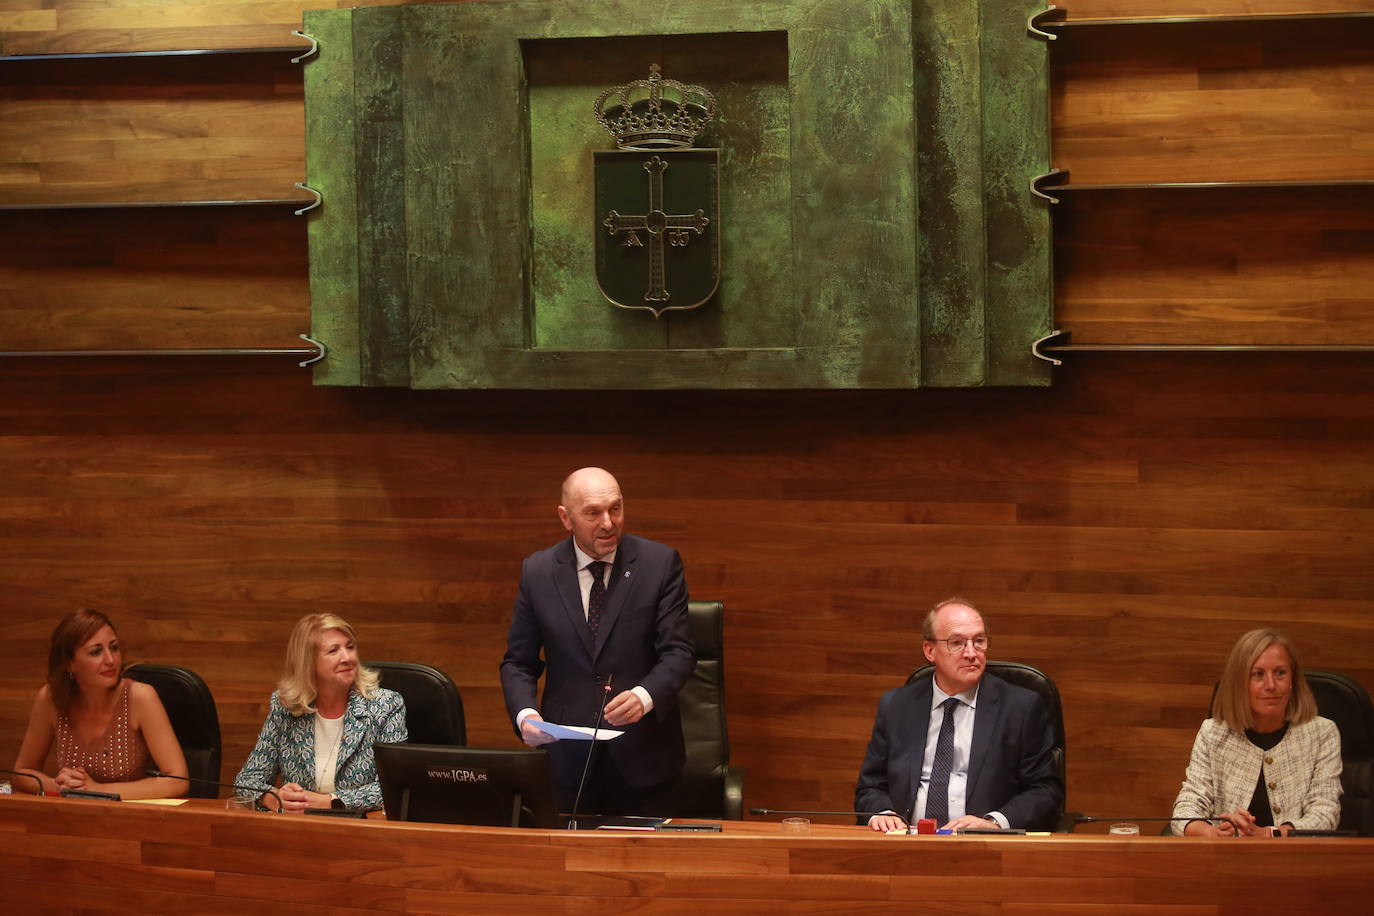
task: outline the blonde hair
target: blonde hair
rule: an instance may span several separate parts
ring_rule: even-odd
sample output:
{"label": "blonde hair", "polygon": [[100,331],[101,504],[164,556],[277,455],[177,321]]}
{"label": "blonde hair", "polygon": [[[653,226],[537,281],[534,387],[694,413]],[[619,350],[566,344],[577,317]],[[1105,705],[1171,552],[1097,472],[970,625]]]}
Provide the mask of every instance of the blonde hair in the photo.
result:
{"label": "blonde hair", "polygon": [[[354,628],[342,618],[331,613],[311,613],[298,620],[289,637],[283,674],[277,689],[278,701],[293,717],[316,713],[314,703],[318,696],[316,677],[316,658],[319,648],[319,635],[327,630],[340,630],[352,641],[357,642]],[[372,698],[379,688],[379,673],[358,663],[353,689],[364,698]]]}
{"label": "blonde hair", "polygon": [[1238,639],[1230,653],[1212,704],[1212,717],[1239,734],[1254,726],[1254,720],[1249,698],[1248,683],[1251,670],[1258,657],[1271,646],[1278,645],[1284,648],[1289,655],[1291,690],[1284,718],[1296,726],[1305,723],[1317,716],[1316,702],[1304,675],[1297,654],[1288,638],[1278,630],[1270,628],[1259,628],[1247,632]]}

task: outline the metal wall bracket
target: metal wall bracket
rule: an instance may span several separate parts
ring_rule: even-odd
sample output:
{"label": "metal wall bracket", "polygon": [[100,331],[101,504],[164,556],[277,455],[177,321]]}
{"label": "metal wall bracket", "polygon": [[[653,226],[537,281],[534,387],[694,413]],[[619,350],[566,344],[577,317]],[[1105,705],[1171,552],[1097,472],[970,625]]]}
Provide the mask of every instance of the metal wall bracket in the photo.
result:
{"label": "metal wall bracket", "polygon": [[301,216],[310,211],[318,207],[322,204],[322,193],[302,182],[295,182],[294,186],[308,192],[314,196],[315,201],[300,209],[294,211],[295,216]]}
{"label": "metal wall bracket", "polygon": [[1063,365],[1061,360],[1043,353],[1041,348],[1048,342],[1061,338],[1063,343],[1067,343],[1070,337],[1070,332],[1056,329],[1033,342],[1031,346],[1032,355],[1036,358],[1050,363],[1054,368]]}
{"label": "metal wall bracket", "polygon": [[1058,35],[1044,30],[1038,27],[1043,23],[1051,21],[1064,19],[1068,11],[1051,4],[1044,10],[1033,14],[1027,18],[1027,31],[1030,36],[1046,41],[1054,41],[1058,39]]}
{"label": "metal wall bracket", "polygon": [[298,64],[317,54],[319,47],[318,41],[312,36],[300,30],[292,30],[290,34],[305,39],[310,42],[310,47],[299,55],[291,59],[291,62]]}
{"label": "metal wall bracket", "polygon": [[1069,171],[1053,168],[1048,172],[1034,177],[1030,179],[1029,187],[1032,194],[1053,204],[1059,203],[1059,198],[1046,194],[1043,188],[1044,184],[1052,180],[1051,189],[1068,181]]}
{"label": "metal wall bracket", "polygon": [[317,348],[317,354],[309,359],[299,363],[299,367],[303,368],[307,367],[324,359],[328,353],[328,348],[324,343],[302,333],[297,335],[303,340],[311,344]]}

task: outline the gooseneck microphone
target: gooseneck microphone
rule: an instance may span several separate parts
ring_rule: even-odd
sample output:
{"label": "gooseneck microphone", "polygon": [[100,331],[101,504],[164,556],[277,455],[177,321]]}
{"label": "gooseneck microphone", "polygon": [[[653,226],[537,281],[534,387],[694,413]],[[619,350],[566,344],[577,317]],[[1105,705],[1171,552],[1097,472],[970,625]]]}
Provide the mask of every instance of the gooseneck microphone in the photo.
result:
{"label": "gooseneck microphone", "polygon": [[15,770],[0,768],[0,774],[15,775],[24,777],[33,781],[38,787],[37,795],[44,796],[45,792],[42,781],[38,777],[26,772]]}
{"label": "gooseneck microphone", "polygon": [[567,829],[572,830],[577,830],[577,817],[580,800],[589,772],[591,761],[597,745],[597,734],[602,721],[604,707],[612,688],[613,674],[608,674],[603,684],[598,680],[598,691],[604,695],[598,697],[597,713],[582,774],[579,783]]}
{"label": "gooseneck microphone", "polygon": [[753,815],[768,816],[780,815],[785,816],[825,816],[848,817],[870,817],[884,812],[873,812],[826,810],[802,810],[759,808],[750,808],[749,813]]}
{"label": "gooseneck microphone", "polygon": [[237,784],[229,784],[193,777],[176,775],[153,768],[149,768],[144,771],[148,776],[181,780],[192,784],[205,785],[242,790],[256,793],[260,795],[269,795],[276,799],[278,806],[277,813],[283,812],[284,808],[280,796],[270,788]]}
{"label": "gooseneck microphone", "polygon": [[1079,814],[1073,817],[1074,823],[1125,822],[1160,822],[1191,821],[1198,820],[1210,822],[1220,821],[1226,819],[1215,817],[1210,818],[1193,816],[1185,817],[1172,817],[1150,816],[1141,817],[1131,816],[1092,816]]}
{"label": "gooseneck microphone", "polygon": [[[67,798],[81,798],[111,801],[121,801],[121,796],[115,793],[103,792],[85,789],[67,788],[60,788],[56,795]],[[44,790],[42,781],[31,774],[20,771],[0,768],[0,773],[23,776],[33,780],[39,787],[38,796],[48,795]]]}

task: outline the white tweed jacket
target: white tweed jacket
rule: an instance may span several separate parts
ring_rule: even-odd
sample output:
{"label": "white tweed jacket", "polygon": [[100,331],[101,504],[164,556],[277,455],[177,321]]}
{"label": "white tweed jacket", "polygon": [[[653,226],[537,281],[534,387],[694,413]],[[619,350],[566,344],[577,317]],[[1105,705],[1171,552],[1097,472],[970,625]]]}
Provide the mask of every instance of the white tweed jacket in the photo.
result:
{"label": "white tweed jacket", "polygon": [[[1266,752],[1216,719],[1205,719],[1196,737],[1186,775],[1173,809],[1174,818],[1208,818],[1239,810],[1248,810],[1259,774],[1263,770],[1275,824],[1289,823],[1300,829],[1335,829],[1339,821],[1342,765],[1339,732],[1331,720],[1317,717],[1302,725],[1291,725],[1278,745]],[[1176,822],[1175,831],[1182,833],[1183,824]]]}

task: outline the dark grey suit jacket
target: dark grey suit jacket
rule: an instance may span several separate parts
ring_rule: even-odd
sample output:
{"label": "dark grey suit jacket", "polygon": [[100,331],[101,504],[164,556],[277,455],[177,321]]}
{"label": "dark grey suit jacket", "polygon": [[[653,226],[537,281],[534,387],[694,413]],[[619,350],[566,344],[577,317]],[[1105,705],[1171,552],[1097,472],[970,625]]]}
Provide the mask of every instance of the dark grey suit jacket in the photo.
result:
{"label": "dark grey suit jacket", "polygon": [[[654,709],[639,722],[626,727],[626,734],[603,745],[630,786],[654,786],[677,776],[685,757],[677,695],[696,664],[687,619],[688,594],[678,551],[659,543],[627,534],[622,537],[608,584],[608,603],[594,643],[586,623],[571,537],[525,559],[500,673],[506,705],[512,722],[522,708],[537,708],[544,719],[561,724],[592,726],[607,695],[597,688],[597,680],[613,674],[613,695],[637,685],[644,687],[653,699]],[[587,748],[583,742],[561,741],[548,746],[554,779],[566,786],[577,785]],[[536,703],[537,680],[547,672],[542,699]]]}
{"label": "dark grey suit jacket", "polygon": [[[1053,764],[1053,730],[1040,695],[985,673],[979,690],[975,712],[966,796],[966,813],[980,816],[999,810],[1013,828],[1053,829],[1061,816],[1065,790]],[[881,698],[872,734],[856,788],[854,811],[875,813],[891,809],[910,821],[920,783],[933,691],[931,678],[890,691]]]}

